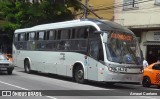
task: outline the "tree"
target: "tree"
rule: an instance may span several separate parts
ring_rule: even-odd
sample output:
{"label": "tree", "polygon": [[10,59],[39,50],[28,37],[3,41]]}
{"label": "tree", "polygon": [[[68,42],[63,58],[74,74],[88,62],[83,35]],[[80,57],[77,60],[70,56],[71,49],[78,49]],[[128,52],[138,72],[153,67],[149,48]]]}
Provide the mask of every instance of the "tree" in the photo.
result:
{"label": "tree", "polygon": [[60,0],[40,0],[40,2],[27,2],[27,0],[0,0],[0,20],[3,20],[3,24],[0,24],[0,26],[2,30],[3,31],[10,34],[11,38],[12,37],[14,30],[19,28],[23,28],[32,27],[32,26],[42,24],[55,22],[69,20],[74,19],[74,15],[71,10],[70,8],[74,8],[72,9],[77,10],[81,9],[81,4],[80,6],[78,1],[81,1],[79,0],[65,0],[65,2],[61,3],[55,2]]}

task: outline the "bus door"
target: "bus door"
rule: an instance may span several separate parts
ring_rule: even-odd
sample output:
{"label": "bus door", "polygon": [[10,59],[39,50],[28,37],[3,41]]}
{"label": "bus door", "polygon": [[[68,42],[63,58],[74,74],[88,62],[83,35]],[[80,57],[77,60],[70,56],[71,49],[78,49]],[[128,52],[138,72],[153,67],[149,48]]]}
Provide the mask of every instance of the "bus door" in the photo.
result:
{"label": "bus door", "polygon": [[90,40],[89,44],[90,42],[89,47],[89,55],[87,64],[88,68],[87,67],[88,72],[87,70],[88,74],[88,79],[91,80],[98,80],[98,60],[97,62],[98,58],[99,49],[98,40],[94,39]]}

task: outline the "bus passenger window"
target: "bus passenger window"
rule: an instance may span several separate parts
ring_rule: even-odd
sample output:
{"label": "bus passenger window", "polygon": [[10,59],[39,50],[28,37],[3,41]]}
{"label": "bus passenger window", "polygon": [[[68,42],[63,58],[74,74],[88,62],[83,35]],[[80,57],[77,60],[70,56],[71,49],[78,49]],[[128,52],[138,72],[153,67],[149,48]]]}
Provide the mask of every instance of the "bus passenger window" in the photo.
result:
{"label": "bus passenger window", "polygon": [[22,35],[18,34],[17,41],[20,41],[20,36]]}
{"label": "bus passenger window", "polygon": [[96,58],[94,59],[98,59],[99,49],[99,45],[97,40],[91,40],[90,43],[90,51],[89,49],[90,53],[89,51],[91,57]]}
{"label": "bus passenger window", "polygon": [[94,33],[96,30],[96,28],[92,27],[90,27],[89,30],[89,38],[100,38],[100,34],[96,33],[98,34]]}
{"label": "bus passenger window", "polygon": [[25,38],[24,34],[20,34],[20,41],[24,41],[25,39],[23,38]]}
{"label": "bus passenger window", "polygon": [[18,40],[18,34],[15,34],[14,37],[14,42],[17,42]]}
{"label": "bus passenger window", "polygon": [[76,34],[77,34],[77,38],[82,38],[86,39],[88,36],[88,32],[86,28],[85,27],[77,29]]}
{"label": "bus passenger window", "polygon": [[62,34],[60,39],[69,39],[70,35],[70,30],[61,30],[61,34]]}
{"label": "bus passenger window", "polygon": [[49,33],[49,40],[55,40],[56,36],[56,31],[54,30],[48,31]]}
{"label": "bus passenger window", "polygon": [[29,41],[31,41],[35,40],[35,32],[31,32],[30,34],[29,32]]}
{"label": "bus passenger window", "polygon": [[56,40],[60,40],[61,34],[61,30],[58,30],[58,31],[57,35]]}
{"label": "bus passenger window", "polygon": [[76,35],[75,29],[72,29],[71,39],[75,39],[75,33]]}
{"label": "bus passenger window", "polygon": [[38,32],[38,40],[44,40],[44,31],[40,31],[42,32]]}
{"label": "bus passenger window", "polygon": [[25,41],[28,41],[29,39],[29,33],[25,33]]}

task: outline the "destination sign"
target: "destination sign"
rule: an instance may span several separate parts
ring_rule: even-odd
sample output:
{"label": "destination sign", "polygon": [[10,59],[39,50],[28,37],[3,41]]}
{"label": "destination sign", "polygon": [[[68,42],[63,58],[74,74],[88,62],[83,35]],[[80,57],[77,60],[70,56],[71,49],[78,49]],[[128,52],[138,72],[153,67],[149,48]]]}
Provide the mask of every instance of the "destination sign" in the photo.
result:
{"label": "destination sign", "polygon": [[111,35],[111,39],[112,38],[118,39],[126,41],[131,41],[132,40],[132,36],[123,34],[118,33],[120,34],[116,33],[112,33]]}

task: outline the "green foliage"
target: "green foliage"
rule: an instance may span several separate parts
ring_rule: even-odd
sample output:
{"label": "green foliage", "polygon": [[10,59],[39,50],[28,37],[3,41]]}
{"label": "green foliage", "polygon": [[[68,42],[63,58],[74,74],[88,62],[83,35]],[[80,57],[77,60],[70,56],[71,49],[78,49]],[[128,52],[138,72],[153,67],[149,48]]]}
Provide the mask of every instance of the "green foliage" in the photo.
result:
{"label": "green foliage", "polygon": [[0,26],[1,30],[7,33],[13,33],[15,29],[22,28],[33,27],[31,26],[42,24],[56,22],[61,21],[70,20],[74,18],[74,15],[70,9],[71,8],[75,9],[73,10],[77,10],[81,9],[81,6],[80,6],[78,1],[81,1],[79,0],[66,0],[66,2],[64,3],[57,3],[53,2],[58,0],[39,0],[42,2],[38,3],[24,2],[27,0],[0,0],[0,20],[4,21],[3,22]]}

